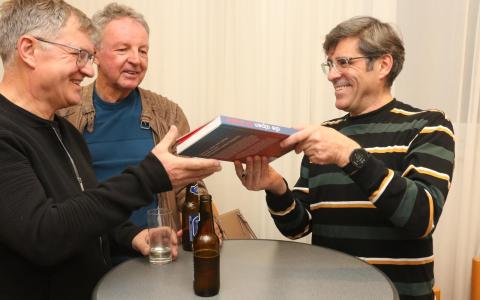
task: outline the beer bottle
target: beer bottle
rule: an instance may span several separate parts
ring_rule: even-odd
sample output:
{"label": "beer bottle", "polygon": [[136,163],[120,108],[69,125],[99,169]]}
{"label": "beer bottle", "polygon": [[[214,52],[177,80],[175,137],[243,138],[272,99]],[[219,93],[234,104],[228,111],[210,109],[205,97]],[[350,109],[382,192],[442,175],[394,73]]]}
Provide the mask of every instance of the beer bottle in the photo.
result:
{"label": "beer bottle", "polygon": [[192,247],[193,239],[198,230],[199,212],[199,208],[198,187],[196,183],[191,183],[186,186],[186,192],[185,201],[182,208],[182,248],[186,251],[192,251]]}
{"label": "beer bottle", "polygon": [[200,195],[200,220],[198,232],[193,241],[194,267],[194,291],[196,295],[206,297],[218,294],[220,286],[220,247],[219,240],[215,232],[213,219],[211,195]]}

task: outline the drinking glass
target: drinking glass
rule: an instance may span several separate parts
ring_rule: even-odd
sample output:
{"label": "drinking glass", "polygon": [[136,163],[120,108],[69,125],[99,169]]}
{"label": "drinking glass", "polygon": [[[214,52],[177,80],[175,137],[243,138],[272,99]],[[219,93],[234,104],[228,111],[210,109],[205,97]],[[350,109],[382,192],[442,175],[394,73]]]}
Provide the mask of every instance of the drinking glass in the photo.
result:
{"label": "drinking glass", "polygon": [[149,241],[150,250],[149,253],[149,262],[155,264],[165,264],[172,261],[172,254],[171,252],[172,242],[176,237],[175,231],[173,228],[173,223],[172,214],[170,210],[162,208],[157,208],[147,210],[147,218]]}

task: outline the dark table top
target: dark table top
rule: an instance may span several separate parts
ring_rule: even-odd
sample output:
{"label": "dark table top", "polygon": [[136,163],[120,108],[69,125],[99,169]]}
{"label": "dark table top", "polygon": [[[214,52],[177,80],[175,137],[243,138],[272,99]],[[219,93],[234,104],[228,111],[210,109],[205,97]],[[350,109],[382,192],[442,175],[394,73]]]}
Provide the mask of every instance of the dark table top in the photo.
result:
{"label": "dark table top", "polygon": [[[271,240],[225,240],[221,250],[220,267],[220,293],[208,299],[326,299],[339,300],[343,299],[370,300],[399,299],[393,284],[382,272],[358,258],[326,248],[301,243]],[[95,300],[150,299],[206,299],[193,294],[193,254],[180,249],[179,256],[175,262],[165,265],[153,265],[148,262],[148,258],[138,258],[127,261],[116,267],[103,277],[96,287],[93,296]]]}

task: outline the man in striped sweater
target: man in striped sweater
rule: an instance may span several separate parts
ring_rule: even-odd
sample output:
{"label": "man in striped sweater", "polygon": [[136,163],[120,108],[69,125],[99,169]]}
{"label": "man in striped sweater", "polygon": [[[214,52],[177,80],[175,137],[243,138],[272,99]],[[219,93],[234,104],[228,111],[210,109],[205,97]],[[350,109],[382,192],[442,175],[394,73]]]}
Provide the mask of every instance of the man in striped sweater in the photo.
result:
{"label": "man in striped sweater", "polygon": [[402,300],[413,299],[433,299],[432,289],[434,282],[432,233],[439,219],[450,187],[454,165],[454,137],[452,124],[441,111],[419,109],[396,100],[391,94],[392,83],[402,68],[404,57],[403,43],[391,26],[371,17],[355,17],[339,24],[327,35],[324,44],[327,61],[322,66],[334,88],[337,108],[347,112],[346,116],[325,122],[321,125],[307,127],[283,141],[282,147],[294,146],[297,153],[304,152],[299,179],[291,191],[282,176],[270,167],[265,157],[248,158],[245,168],[240,162],[235,162],[236,174],[248,190],[265,190],[267,203],[272,217],[279,230],[287,237],[295,239],[312,233],[312,243],[342,251],[358,257],[376,266],[386,274],[396,286]]}

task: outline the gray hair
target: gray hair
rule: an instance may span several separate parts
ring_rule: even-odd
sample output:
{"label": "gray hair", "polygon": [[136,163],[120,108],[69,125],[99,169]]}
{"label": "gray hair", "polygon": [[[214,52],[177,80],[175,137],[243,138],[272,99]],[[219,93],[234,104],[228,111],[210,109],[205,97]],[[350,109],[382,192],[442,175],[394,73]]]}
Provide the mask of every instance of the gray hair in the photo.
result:
{"label": "gray hair", "polygon": [[339,24],[327,34],[323,47],[326,54],[335,48],[342,39],[349,37],[355,37],[359,38],[359,51],[365,56],[372,58],[378,58],[386,54],[392,55],[393,59],[393,65],[385,84],[390,87],[395,79],[402,69],[405,58],[405,50],[402,40],[392,26],[387,23],[384,23],[372,17],[364,17],[360,16],[349,19]]}
{"label": "gray hair", "polygon": [[70,16],[75,16],[80,24],[80,30],[90,35],[93,40],[96,30],[91,21],[85,14],[76,8],[61,0],[9,0],[1,4],[0,9],[0,55],[4,65],[8,65],[11,61],[15,50],[18,39],[23,35],[27,34],[38,35],[47,38],[53,38],[57,36],[59,32],[66,24]]}
{"label": "gray hair", "polygon": [[92,20],[95,25],[99,31],[99,35],[95,42],[96,46],[99,47],[101,42],[101,37],[103,34],[103,32],[108,23],[114,20],[126,17],[134,20],[141,24],[145,29],[148,35],[149,33],[149,27],[143,15],[130,7],[113,2],[109,4],[103,9],[97,12],[93,15]]}

